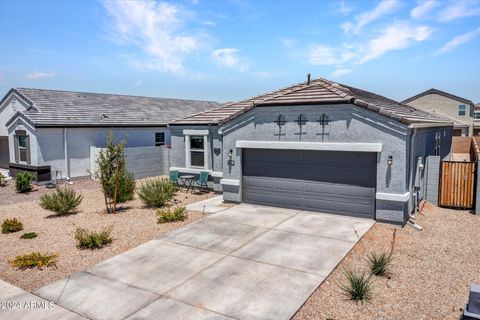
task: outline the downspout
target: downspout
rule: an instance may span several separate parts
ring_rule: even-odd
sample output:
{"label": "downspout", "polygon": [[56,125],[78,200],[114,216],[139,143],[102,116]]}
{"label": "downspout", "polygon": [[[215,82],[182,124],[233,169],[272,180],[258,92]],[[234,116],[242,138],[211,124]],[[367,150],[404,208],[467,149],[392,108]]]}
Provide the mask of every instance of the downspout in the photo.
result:
{"label": "downspout", "polygon": [[415,128],[410,129],[412,130],[410,136],[410,151],[409,149],[410,157],[410,164],[409,166],[410,172],[409,191],[411,191],[411,199],[413,206],[413,213],[415,214],[417,210],[416,198],[416,192],[413,190],[415,182],[416,174],[415,153],[415,138],[417,133],[417,129]]}
{"label": "downspout", "polygon": [[423,228],[415,222],[415,216],[414,216],[418,209],[417,202],[418,197],[416,188],[414,187],[417,174],[416,174],[418,169],[415,157],[415,139],[417,132],[417,128],[413,127],[410,135],[410,146],[409,150],[410,158],[409,172],[410,177],[409,186],[409,191],[411,191],[411,199],[413,207],[413,213],[409,212],[409,217],[406,223],[411,226],[417,230],[422,230]]}
{"label": "downspout", "polygon": [[213,173],[214,169],[214,151],[213,140],[213,136],[211,130],[211,125],[209,122],[208,127],[208,135],[209,145],[211,160],[211,170]]}

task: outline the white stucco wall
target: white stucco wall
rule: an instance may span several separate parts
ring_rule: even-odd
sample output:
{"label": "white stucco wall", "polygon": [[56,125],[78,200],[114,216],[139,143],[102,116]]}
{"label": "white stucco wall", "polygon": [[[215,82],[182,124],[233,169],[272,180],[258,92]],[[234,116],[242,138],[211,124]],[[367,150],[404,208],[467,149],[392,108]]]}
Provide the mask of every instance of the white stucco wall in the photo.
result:
{"label": "white stucco wall", "polygon": [[37,144],[36,162],[40,165],[50,165],[52,170],[61,170],[64,176],[77,177],[89,176],[90,164],[90,146],[105,147],[106,137],[111,130],[114,134],[115,138],[119,141],[123,140],[127,141],[126,147],[146,147],[155,145],[155,132],[165,132],[166,145],[170,144],[170,134],[168,128],[161,127],[155,128],[67,128],[68,162],[68,168],[66,167],[64,157],[64,128],[37,128]]}
{"label": "white stucco wall", "polygon": [[[4,102],[0,107],[0,136],[8,136],[8,130],[6,126],[6,122],[14,115],[16,111],[23,111],[27,109],[27,104],[17,97],[15,95],[11,94]],[[12,105],[13,98],[16,98],[16,102]]]}
{"label": "white stucco wall", "polygon": [[8,127],[9,152],[10,162],[14,163],[15,161],[14,138],[16,130],[25,130],[30,139],[30,158],[31,160],[30,165],[34,166],[39,165],[37,161],[37,155],[38,151],[37,144],[37,131],[31,125],[19,118]]}

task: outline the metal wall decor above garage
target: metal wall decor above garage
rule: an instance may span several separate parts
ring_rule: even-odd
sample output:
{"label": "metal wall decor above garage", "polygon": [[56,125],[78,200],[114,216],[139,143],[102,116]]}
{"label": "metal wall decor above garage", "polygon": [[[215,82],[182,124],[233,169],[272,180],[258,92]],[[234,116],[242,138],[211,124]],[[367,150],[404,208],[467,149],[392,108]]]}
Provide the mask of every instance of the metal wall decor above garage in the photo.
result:
{"label": "metal wall decor above garage", "polygon": [[338,152],[326,151],[243,149],[243,169],[242,186],[243,202],[321,212],[363,217],[374,218],[375,208],[376,178],[376,162],[377,154],[372,152]]}

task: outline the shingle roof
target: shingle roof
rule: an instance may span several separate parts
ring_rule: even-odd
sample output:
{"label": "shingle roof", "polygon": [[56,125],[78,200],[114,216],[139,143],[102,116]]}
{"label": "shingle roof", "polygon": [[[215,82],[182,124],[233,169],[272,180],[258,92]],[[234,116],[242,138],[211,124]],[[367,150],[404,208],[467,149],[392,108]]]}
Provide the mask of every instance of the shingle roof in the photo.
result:
{"label": "shingle roof", "polygon": [[230,103],[214,110],[200,113],[171,123],[172,125],[191,124],[223,124],[258,106],[281,105],[318,104],[327,104],[350,103],[378,113],[406,124],[417,123],[427,123],[448,124],[451,122],[447,120],[387,98],[373,93],[320,78],[313,80],[309,83],[301,83],[269,93],[235,103]]}
{"label": "shingle roof", "polygon": [[443,91],[433,88],[418,94],[403,101],[401,102],[405,104],[406,104],[423,96],[430,94],[436,94],[441,95],[448,98],[468,104],[473,107],[474,107],[474,105],[472,101]]}
{"label": "shingle roof", "polygon": [[29,103],[33,107],[22,113],[24,117],[36,126],[163,126],[174,120],[183,118],[196,113],[217,108],[220,104],[216,102],[208,101],[187,100],[120,95],[51,90],[22,88],[16,88],[9,91],[0,104],[13,92]]}

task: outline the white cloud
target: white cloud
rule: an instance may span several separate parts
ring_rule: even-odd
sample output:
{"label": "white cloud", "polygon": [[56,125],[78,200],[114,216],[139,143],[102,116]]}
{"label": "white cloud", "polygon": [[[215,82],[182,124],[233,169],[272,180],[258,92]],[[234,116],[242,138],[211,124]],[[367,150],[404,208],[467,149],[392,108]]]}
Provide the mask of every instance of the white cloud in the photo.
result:
{"label": "white cloud", "polygon": [[308,52],[308,58],[309,62],[313,65],[337,65],[345,63],[354,58],[357,54],[351,50],[352,49],[346,46],[342,46],[342,48],[336,48],[321,44],[317,44],[312,46],[311,46]]}
{"label": "white cloud", "polygon": [[415,19],[422,19],[436,7],[438,6],[438,4],[437,0],[420,0],[415,8],[411,9],[410,16]]}
{"label": "white cloud", "polygon": [[137,48],[141,50],[144,56],[135,58],[138,67],[173,73],[184,74],[184,59],[200,47],[200,40],[190,32],[184,30],[182,22],[185,18],[185,13],[176,5],[151,0],[141,1],[122,1],[104,0],[103,4],[112,19],[111,24],[113,40],[121,44]]}
{"label": "white cloud", "polygon": [[40,79],[45,78],[51,78],[55,76],[57,74],[54,72],[32,72],[26,76],[27,79],[32,80]]}
{"label": "white cloud", "polygon": [[273,78],[275,75],[274,73],[266,71],[258,71],[254,73],[255,76],[260,78],[267,79]]}
{"label": "white cloud", "polygon": [[354,28],[354,24],[350,22],[348,22],[341,24],[340,27],[344,32],[346,34],[350,33],[350,31]]}
{"label": "white cloud", "polygon": [[341,27],[345,33],[349,33],[350,31],[357,32],[365,26],[370,23],[382,17],[395,11],[399,6],[400,2],[397,0],[381,0],[378,4],[373,10],[367,11],[355,17],[355,23],[348,22],[341,25]]}
{"label": "white cloud", "polygon": [[352,69],[344,68],[338,68],[332,73],[332,77],[340,77],[347,74],[351,73],[353,71]]}
{"label": "white cloud", "polygon": [[338,12],[344,15],[348,15],[353,9],[353,8],[347,5],[346,4],[344,0],[340,0],[340,6],[338,10]]}
{"label": "white cloud", "polygon": [[415,27],[405,23],[396,23],[387,27],[378,37],[373,39],[368,42],[366,53],[361,62],[365,62],[379,57],[389,51],[403,49],[416,42],[426,41],[434,30],[427,26],[419,26]]}
{"label": "white cloud", "polygon": [[442,22],[450,22],[461,18],[473,16],[480,15],[480,6],[478,1],[470,1],[458,0],[452,4],[441,11],[438,20]]}
{"label": "white cloud", "polygon": [[213,60],[219,65],[225,67],[236,69],[242,72],[247,71],[248,67],[247,63],[241,58],[240,58],[238,54],[239,50],[234,48],[223,48],[212,51],[211,55]]}
{"label": "white cloud", "polygon": [[315,45],[310,49],[309,54],[309,62],[313,65],[333,65],[337,63],[337,56],[334,48],[327,46],[319,44],[320,45]]}
{"label": "white cloud", "polygon": [[442,54],[448,52],[452,50],[458,46],[468,42],[480,35],[480,27],[468,32],[455,37],[444,45],[442,48],[437,51],[437,54]]}

